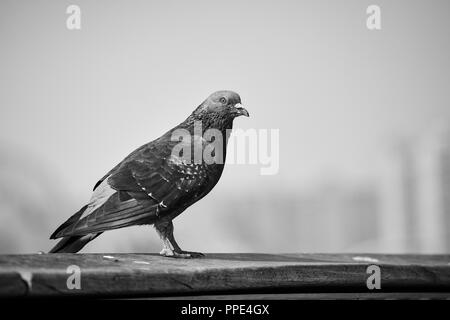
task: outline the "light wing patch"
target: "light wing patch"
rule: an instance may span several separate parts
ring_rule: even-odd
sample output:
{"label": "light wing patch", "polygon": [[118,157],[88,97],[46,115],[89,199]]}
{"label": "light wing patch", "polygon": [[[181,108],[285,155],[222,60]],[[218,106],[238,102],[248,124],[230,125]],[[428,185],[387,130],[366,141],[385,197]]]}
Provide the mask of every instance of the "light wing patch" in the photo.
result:
{"label": "light wing patch", "polygon": [[185,158],[184,160],[182,157],[178,156],[172,154],[169,158],[168,160],[169,164],[172,164],[178,166],[184,166],[188,163]]}
{"label": "light wing patch", "polygon": [[113,194],[117,192],[117,191],[110,187],[107,181],[109,177],[106,177],[98,187],[97,187],[93,193],[86,209],[83,213],[80,219],[85,217],[103,205]]}

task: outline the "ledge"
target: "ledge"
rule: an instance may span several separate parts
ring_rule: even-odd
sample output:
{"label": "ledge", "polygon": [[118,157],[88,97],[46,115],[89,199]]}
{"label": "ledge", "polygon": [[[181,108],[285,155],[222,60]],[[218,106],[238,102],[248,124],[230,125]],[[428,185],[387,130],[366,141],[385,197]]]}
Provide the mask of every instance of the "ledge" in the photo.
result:
{"label": "ledge", "polygon": [[[383,298],[407,297],[450,298],[450,255],[390,255],[368,254],[207,254],[205,258],[197,259],[179,259],[167,258],[152,254],[38,254],[34,255],[0,255],[0,297],[36,297],[59,296],[98,297],[189,298],[197,297],[219,299],[230,297],[262,299],[291,298],[297,299],[320,298]],[[380,268],[380,289],[375,288],[369,289],[367,283],[372,274],[367,268],[373,264]]]}

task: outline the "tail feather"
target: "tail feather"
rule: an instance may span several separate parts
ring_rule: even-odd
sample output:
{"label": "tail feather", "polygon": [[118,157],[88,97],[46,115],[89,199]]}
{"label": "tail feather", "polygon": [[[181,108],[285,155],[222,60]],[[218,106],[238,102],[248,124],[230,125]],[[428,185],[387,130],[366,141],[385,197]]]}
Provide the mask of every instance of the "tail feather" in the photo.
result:
{"label": "tail feather", "polygon": [[70,226],[77,221],[78,221],[86,209],[87,209],[88,205],[84,205],[79,211],[74,214],[66,221],[56,229],[52,235],[51,234],[50,239],[54,239],[58,238],[58,234],[62,232],[65,229]]}
{"label": "tail feather", "polygon": [[89,234],[81,236],[70,236],[62,238],[48,253],[75,253],[79,251],[89,242],[97,237],[102,233],[98,233],[94,234]]}

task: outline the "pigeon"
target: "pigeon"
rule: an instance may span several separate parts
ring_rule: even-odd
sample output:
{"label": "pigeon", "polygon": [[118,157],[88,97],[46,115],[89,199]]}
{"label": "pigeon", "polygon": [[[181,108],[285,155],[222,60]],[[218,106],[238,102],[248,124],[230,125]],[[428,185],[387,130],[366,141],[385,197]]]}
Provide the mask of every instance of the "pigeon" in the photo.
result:
{"label": "pigeon", "polygon": [[[227,142],[235,118],[242,115],[248,117],[250,113],[242,106],[240,96],[232,91],[217,91],[211,95],[193,111],[187,119],[158,138],[136,149],[105,175],[95,184],[90,201],[55,230],[50,239],[62,238],[48,253],[77,253],[88,243],[106,231],[136,225],[153,225],[162,240],[163,250],[159,253],[163,256],[179,258],[192,258],[203,257],[202,253],[182,250],[175,240],[172,220],[209,193],[218,182],[224,169]],[[211,158],[203,157],[203,152]],[[216,141],[215,148],[210,147]]]}

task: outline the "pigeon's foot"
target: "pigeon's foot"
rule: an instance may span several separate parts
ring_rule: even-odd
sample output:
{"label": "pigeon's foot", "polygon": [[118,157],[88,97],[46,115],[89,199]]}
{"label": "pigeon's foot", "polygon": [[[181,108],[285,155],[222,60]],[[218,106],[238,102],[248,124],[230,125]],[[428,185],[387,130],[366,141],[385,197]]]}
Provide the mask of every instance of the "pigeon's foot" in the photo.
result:
{"label": "pigeon's foot", "polygon": [[155,224],[155,228],[163,241],[163,248],[159,255],[167,257],[180,258],[199,258],[204,256],[203,253],[186,251],[182,250],[175,240],[173,233],[173,225],[172,221],[168,221]]}
{"label": "pigeon's foot", "polygon": [[177,251],[179,254],[188,255],[191,257],[189,258],[200,258],[206,256],[202,253],[198,252],[194,252],[181,250],[182,251]]}
{"label": "pigeon's foot", "polygon": [[197,252],[179,251],[175,251],[171,249],[165,248],[160,252],[160,255],[167,257],[178,258],[182,258],[186,259],[193,258],[199,258],[205,256],[201,253]]}

